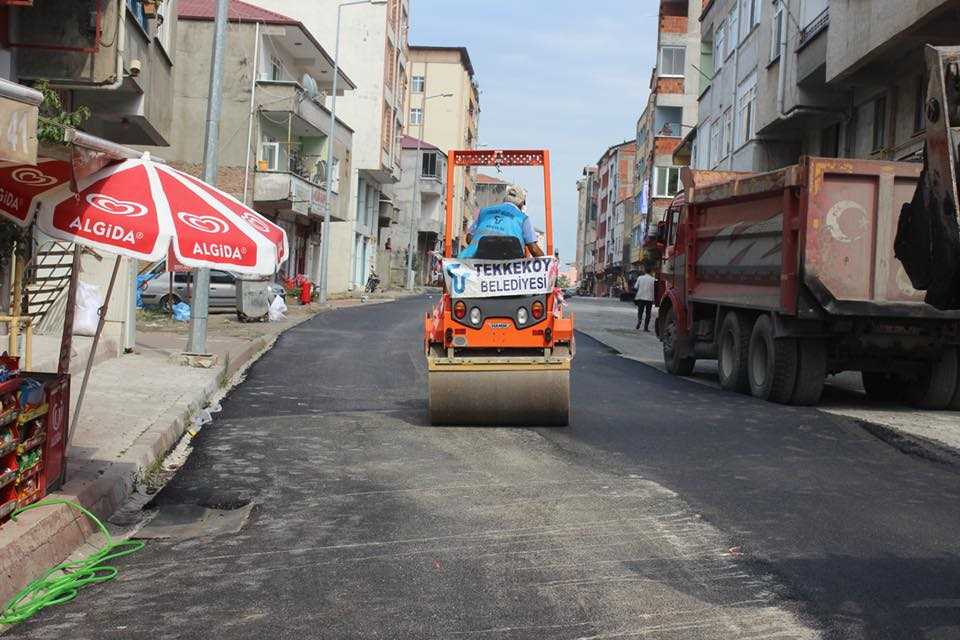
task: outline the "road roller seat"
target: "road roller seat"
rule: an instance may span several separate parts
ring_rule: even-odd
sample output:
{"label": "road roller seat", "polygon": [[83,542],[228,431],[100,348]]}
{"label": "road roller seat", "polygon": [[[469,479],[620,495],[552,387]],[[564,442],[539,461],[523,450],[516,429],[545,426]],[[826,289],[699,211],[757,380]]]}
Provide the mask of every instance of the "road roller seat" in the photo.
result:
{"label": "road roller seat", "polygon": [[525,255],[524,248],[520,239],[515,236],[497,235],[486,235],[477,239],[477,248],[473,259],[486,260],[507,260],[522,259]]}

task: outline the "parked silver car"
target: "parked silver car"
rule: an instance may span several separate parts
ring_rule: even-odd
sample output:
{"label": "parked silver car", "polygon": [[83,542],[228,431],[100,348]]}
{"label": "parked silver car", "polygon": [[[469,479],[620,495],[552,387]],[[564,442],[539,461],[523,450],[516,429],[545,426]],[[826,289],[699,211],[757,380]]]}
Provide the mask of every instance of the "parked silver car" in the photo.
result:
{"label": "parked silver car", "polygon": [[[157,277],[146,282],[141,285],[141,294],[144,306],[158,306],[164,313],[169,313],[173,305],[188,299],[188,286],[192,281],[192,272],[180,273],[175,273],[172,292],[170,286],[170,277],[161,266],[153,273],[158,273]],[[219,270],[210,270],[209,308],[213,309],[232,310],[236,309],[236,276],[230,272]],[[274,295],[285,296],[285,291],[282,286],[273,283],[269,286]]]}

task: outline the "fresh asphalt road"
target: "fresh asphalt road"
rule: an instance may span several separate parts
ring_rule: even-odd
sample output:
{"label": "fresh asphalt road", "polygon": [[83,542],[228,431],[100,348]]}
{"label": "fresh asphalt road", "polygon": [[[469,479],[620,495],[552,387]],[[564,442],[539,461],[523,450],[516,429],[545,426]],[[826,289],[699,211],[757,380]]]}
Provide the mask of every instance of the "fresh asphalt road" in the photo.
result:
{"label": "fresh asphalt road", "polygon": [[252,501],[251,517],[239,533],[182,540],[151,541],[139,554],[119,561],[118,580],[83,591],[75,602],[46,611],[8,634],[15,638],[428,638],[432,639],[609,638],[960,638],[960,562],[958,556],[960,477],[955,468],[903,453],[847,420],[808,409],[779,407],[668,376],[580,335],[573,377],[573,425],[564,429],[439,428],[426,426],[425,377],[420,334],[426,298],[326,313],[286,333],[225,402],[223,412],[197,437],[194,455],[154,502],[161,511],[190,503],[227,509]]}

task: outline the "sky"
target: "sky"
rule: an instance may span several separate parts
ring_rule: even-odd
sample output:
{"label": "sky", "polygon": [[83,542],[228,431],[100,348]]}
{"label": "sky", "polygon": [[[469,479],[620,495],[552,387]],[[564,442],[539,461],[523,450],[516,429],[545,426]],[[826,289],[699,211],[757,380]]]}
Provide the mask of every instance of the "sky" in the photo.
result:
{"label": "sky", "polygon": [[[410,43],[420,45],[467,46],[480,88],[479,144],[495,148],[549,148],[552,155],[552,191],[555,241],[564,263],[575,259],[577,200],[576,183],[586,165],[594,165],[608,146],[635,138],[636,123],[648,98],[650,73],[655,64],[658,0],[595,0],[591,2],[568,0],[410,0],[411,21]],[[543,221],[542,175],[532,169],[504,170],[503,178],[520,183],[529,190],[527,211],[539,227]],[[482,171],[495,174],[495,167]]]}

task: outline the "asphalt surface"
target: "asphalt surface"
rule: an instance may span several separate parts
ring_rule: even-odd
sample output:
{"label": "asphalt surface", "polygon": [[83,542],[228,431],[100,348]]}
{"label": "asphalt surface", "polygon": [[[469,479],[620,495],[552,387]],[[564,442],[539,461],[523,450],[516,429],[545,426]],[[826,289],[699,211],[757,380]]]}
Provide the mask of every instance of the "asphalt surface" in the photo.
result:
{"label": "asphalt surface", "polygon": [[195,454],[150,506],[163,511],[191,504],[227,510],[253,503],[249,520],[239,533],[149,543],[145,551],[119,562],[119,580],[85,590],[75,602],[48,610],[7,634],[14,638],[557,638],[960,638],[960,563],[958,559],[960,476],[956,468],[902,452],[848,420],[807,409],[780,407],[708,388],[624,358],[588,337],[579,336],[573,379],[574,424],[566,429],[437,428],[426,426],[425,375],[420,335],[425,298],[325,314],[286,333],[225,402],[223,413],[197,437]]}

